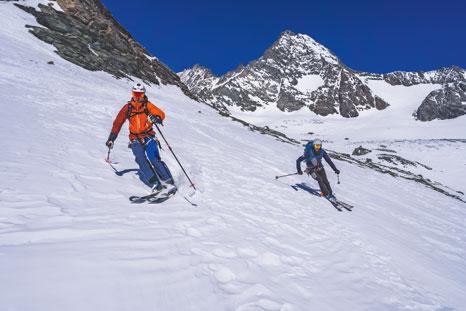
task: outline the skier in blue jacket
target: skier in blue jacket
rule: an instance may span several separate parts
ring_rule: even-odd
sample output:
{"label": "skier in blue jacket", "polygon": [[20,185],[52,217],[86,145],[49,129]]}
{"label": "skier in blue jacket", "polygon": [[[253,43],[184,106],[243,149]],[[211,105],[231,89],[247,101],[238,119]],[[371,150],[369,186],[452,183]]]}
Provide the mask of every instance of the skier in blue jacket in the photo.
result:
{"label": "skier in blue jacket", "polygon": [[336,174],[339,174],[340,172],[336,167],[326,152],[322,147],[322,142],[319,138],[315,140],[310,142],[306,145],[304,154],[297,159],[296,163],[297,169],[297,173],[300,175],[304,174],[301,169],[301,162],[305,160],[307,165],[305,172],[309,174],[313,179],[317,180],[321,191],[321,195],[329,199],[334,198],[331,187],[327,178],[325,170],[322,164],[322,157],[329,164]]}

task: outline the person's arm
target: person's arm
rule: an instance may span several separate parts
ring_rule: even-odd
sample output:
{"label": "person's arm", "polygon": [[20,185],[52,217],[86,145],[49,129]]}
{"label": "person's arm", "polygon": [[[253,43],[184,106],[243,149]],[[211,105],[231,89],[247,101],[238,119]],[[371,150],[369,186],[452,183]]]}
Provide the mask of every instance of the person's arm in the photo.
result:
{"label": "person's arm", "polygon": [[165,113],[160,109],[156,106],[154,105],[150,102],[147,103],[147,107],[148,109],[150,114],[154,116],[157,116],[161,119],[159,120],[164,120],[165,118]]}
{"label": "person's arm", "polygon": [[301,167],[301,163],[305,158],[305,156],[303,155],[299,157],[296,161],[296,166],[297,172],[300,176],[302,173]]}
{"label": "person's arm", "polygon": [[120,111],[117,115],[113,123],[112,129],[110,134],[106,143],[106,144],[110,149],[113,145],[113,143],[116,139],[120,131],[123,124],[125,123],[127,115],[128,107],[127,105],[124,105]]}
{"label": "person's arm", "polygon": [[325,160],[330,166],[332,168],[336,174],[339,174],[340,172],[336,167],[331,159],[325,151],[324,149],[323,151],[323,157]]}

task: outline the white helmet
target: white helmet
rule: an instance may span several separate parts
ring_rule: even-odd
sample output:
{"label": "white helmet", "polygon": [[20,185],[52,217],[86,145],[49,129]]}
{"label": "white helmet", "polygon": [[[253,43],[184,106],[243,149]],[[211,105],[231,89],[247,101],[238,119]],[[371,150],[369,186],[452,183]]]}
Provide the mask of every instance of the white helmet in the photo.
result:
{"label": "white helmet", "polygon": [[319,139],[315,139],[313,142],[313,148],[317,151],[319,151],[321,149],[322,145],[322,141]]}
{"label": "white helmet", "polygon": [[146,90],[144,86],[145,85],[143,85],[139,82],[137,82],[137,83],[133,85],[132,90],[133,92],[144,93],[146,92]]}

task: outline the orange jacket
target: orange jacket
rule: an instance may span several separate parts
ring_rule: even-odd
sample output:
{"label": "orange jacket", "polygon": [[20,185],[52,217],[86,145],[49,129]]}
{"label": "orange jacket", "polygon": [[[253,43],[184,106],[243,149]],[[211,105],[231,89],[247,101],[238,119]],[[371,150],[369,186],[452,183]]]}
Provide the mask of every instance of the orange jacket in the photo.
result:
{"label": "orange jacket", "polygon": [[[138,139],[143,138],[149,136],[153,136],[155,133],[152,128],[152,124],[146,115],[143,103],[131,100],[132,107],[130,117],[128,114],[129,103],[125,104],[120,111],[113,122],[113,126],[110,134],[116,138],[122,126],[129,116],[129,129],[130,133],[129,136],[130,140]],[[163,121],[165,118],[165,113],[157,107],[147,100],[146,105],[148,111],[150,115],[159,116]]]}

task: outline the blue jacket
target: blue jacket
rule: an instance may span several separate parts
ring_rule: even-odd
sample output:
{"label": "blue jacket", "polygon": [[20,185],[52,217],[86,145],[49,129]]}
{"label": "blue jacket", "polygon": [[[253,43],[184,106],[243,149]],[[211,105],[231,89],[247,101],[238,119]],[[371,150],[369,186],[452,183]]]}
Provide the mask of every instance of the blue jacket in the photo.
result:
{"label": "blue jacket", "polygon": [[338,170],[324,149],[322,148],[317,152],[313,149],[315,148],[310,148],[310,151],[306,150],[304,154],[297,159],[296,163],[297,171],[301,173],[301,162],[305,160],[306,160],[307,167],[308,166],[312,167],[312,159],[316,159],[319,165],[319,166],[323,167],[322,162],[322,157],[327,162],[334,171]]}

